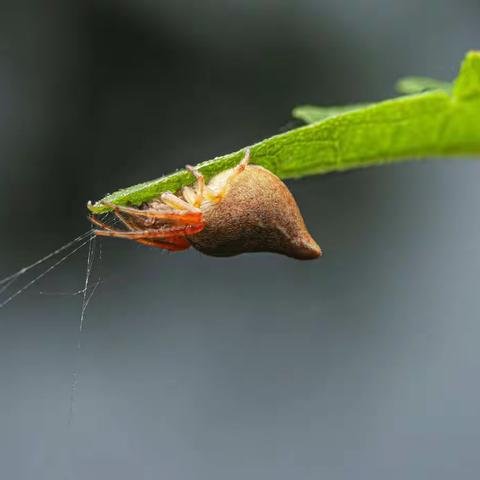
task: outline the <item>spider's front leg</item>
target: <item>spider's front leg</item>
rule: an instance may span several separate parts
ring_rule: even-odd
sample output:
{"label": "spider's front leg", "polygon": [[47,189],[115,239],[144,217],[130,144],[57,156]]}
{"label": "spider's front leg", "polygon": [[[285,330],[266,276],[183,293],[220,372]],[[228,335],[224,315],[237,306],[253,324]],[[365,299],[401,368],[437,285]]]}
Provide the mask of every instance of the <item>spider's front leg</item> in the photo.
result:
{"label": "spider's front leg", "polygon": [[110,207],[128,230],[117,230],[94,217],[90,217],[90,221],[100,229],[95,231],[95,235],[129,239],[139,243],[173,251],[179,251],[189,248],[190,244],[186,237],[200,232],[204,227],[202,211],[169,192],[165,192],[161,197],[161,203],[147,209],[141,209],[116,205],[109,202],[104,202],[106,206]]}
{"label": "spider's front leg", "polygon": [[[141,244],[171,251],[181,251],[187,249],[191,246],[190,242],[182,235],[170,237],[167,240],[155,238],[130,238],[140,244]],[[102,229],[95,231],[96,235],[103,236],[111,236],[116,237],[121,236],[118,234],[128,233],[124,231],[117,231],[105,223],[92,216],[88,218],[93,224]],[[103,232],[111,232],[109,233],[101,233]]]}
{"label": "spider's front leg", "polygon": [[[123,238],[136,240],[141,239],[167,239],[199,233],[204,227],[203,223],[198,225],[168,226],[156,229],[150,229],[130,231],[115,230],[110,228],[105,228],[102,230],[96,230],[95,234],[99,236]],[[100,225],[102,222],[92,222]]]}
{"label": "spider's front leg", "polygon": [[171,193],[167,192],[162,195],[161,199],[165,203],[164,208],[157,208],[141,209],[117,205],[109,202],[103,202],[107,207],[111,208],[120,220],[129,228],[134,230],[131,225],[125,222],[123,217],[117,214],[122,213],[128,214],[132,219],[149,219],[162,221],[166,223],[179,224],[197,224],[202,223],[203,219],[201,210],[190,205]]}

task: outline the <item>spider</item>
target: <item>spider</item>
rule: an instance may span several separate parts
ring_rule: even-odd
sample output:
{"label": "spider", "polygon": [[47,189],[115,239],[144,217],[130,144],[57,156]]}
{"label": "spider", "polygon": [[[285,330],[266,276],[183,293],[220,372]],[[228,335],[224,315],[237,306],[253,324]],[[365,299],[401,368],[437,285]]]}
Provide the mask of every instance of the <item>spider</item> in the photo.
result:
{"label": "spider", "polygon": [[172,251],[182,251],[192,246],[206,255],[225,257],[247,252],[265,251],[278,253],[299,259],[311,259],[319,257],[323,252],[308,232],[294,198],[283,182],[271,172],[260,166],[249,164],[251,152],[247,149],[244,157],[237,166],[217,174],[207,184],[203,175],[193,166],[185,167],[197,178],[194,185],[184,187],[177,193],[167,192],[137,208],[104,202],[124,225],[125,230],[116,230],[91,215],[90,221],[100,228],[94,232],[100,236],[130,239],[142,244]]}

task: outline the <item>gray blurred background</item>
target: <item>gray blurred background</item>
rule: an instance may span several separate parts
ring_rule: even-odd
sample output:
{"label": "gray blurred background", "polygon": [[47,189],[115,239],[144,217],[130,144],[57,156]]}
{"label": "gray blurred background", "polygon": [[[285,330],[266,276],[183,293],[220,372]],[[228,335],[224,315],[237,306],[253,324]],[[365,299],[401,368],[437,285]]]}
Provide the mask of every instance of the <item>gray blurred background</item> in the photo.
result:
{"label": "gray blurred background", "polygon": [[[79,350],[77,346],[82,297],[72,294],[85,284],[86,247],[0,311],[0,477],[10,480],[103,479],[233,480],[254,479],[477,479],[480,469],[480,304],[478,284],[480,269],[480,161],[427,161],[288,182],[301,207],[310,230],[327,254],[320,261],[302,262],[264,253],[228,259],[208,258],[194,251],[170,255],[129,242],[106,239],[98,243],[91,284],[101,280],[87,310]],[[106,193],[239,148],[292,127],[290,109],[301,103],[335,104],[392,97],[394,80],[409,73],[452,79],[466,50],[480,46],[480,3],[476,0],[257,1],[63,0],[49,2],[0,0],[0,277],[12,273],[87,230],[85,203]]]}

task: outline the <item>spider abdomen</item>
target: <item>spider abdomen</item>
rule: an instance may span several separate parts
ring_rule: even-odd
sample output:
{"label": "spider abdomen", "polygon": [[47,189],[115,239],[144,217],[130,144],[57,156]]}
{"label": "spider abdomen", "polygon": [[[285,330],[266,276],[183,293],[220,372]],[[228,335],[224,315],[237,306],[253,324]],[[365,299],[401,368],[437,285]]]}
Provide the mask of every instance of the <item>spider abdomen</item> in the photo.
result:
{"label": "spider abdomen", "polygon": [[245,169],[232,183],[224,198],[219,202],[202,209],[205,226],[201,232],[187,236],[190,243],[198,250],[208,255],[224,257],[249,252],[275,252],[299,259],[312,259],[321,255],[321,250],[306,229],[304,221],[293,196],[285,185],[277,176],[260,166],[248,165]]}

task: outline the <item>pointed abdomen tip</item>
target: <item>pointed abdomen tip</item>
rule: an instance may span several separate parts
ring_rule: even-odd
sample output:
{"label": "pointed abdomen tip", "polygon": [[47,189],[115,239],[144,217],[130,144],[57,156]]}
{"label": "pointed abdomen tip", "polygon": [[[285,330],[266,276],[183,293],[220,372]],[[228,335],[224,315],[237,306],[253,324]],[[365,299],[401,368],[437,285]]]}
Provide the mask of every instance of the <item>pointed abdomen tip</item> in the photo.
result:
{"label": "pointed abdomen tip", "polygon": [[311,237],[308,239],[302,240],[295,245],[295,248],[292,253],[292,257],[303,260],[307,260],[312,259],[319,258],[323,253],[319,245]]}

